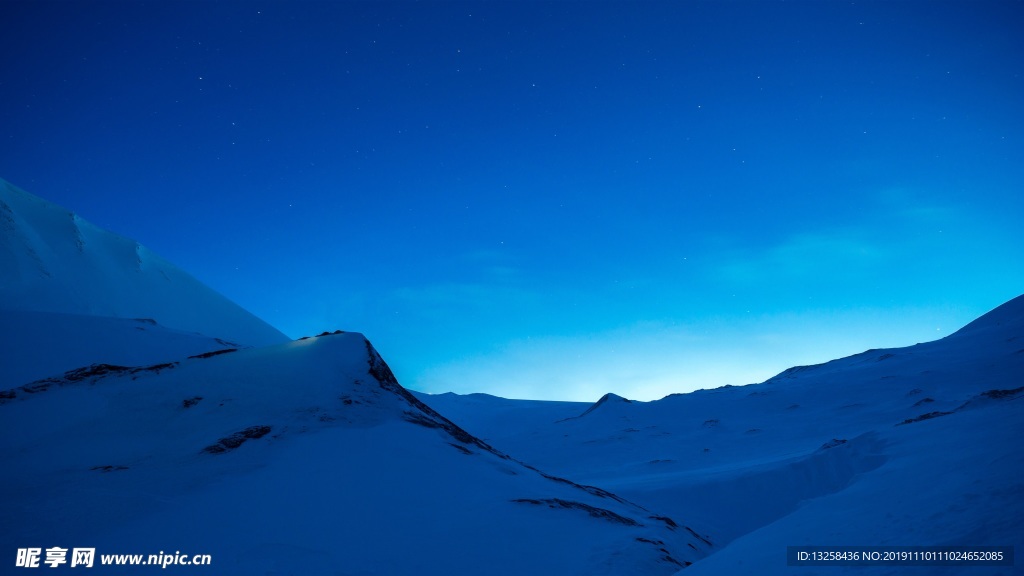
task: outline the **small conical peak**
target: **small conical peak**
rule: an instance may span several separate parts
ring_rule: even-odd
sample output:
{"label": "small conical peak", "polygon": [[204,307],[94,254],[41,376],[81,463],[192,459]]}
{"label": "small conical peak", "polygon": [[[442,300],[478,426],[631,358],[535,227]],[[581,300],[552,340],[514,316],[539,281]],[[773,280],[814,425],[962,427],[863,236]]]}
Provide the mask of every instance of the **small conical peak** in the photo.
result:
{"label": "small conical peak", "polygon": [[630,404],[632,401],[612,393],[607,393],[592,405],[584,412],[579,416],[581,417],[591,413],[603,405],[624,404]]}
{"label": "small conical peak", "polygon": [[631,403],[631,401],[625,398],[609,392],[600,398],[595,404],[595,406],[600,405],[606,402],[616,402]]}

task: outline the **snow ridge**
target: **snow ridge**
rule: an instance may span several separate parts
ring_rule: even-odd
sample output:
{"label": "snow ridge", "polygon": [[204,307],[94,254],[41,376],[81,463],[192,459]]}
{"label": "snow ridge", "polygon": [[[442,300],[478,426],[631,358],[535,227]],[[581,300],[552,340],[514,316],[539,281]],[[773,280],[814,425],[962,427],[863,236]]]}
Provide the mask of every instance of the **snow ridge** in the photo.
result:
{"label": "snow ridge", "polygon": [[44,312],[118,318],[150,318],[169,328],[223,338],[251,346],[286,342],[287,337],[136,242],[101,229],[71,212],[32,195],[0,179],[0,268],[5,272],[0,278],[0,306],[9,310]]}

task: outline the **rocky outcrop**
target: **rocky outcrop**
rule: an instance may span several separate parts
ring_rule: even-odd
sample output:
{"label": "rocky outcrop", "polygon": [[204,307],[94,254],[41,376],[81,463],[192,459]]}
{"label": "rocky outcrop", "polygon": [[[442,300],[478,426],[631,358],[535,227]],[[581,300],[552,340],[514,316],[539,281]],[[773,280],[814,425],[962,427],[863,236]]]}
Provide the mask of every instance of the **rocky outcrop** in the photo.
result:
{"label": "rocky outcrop", "polygon": [[202,452],[213,454],[217,454],[224,453],[237,448],[250,439],[258,439],[268,434],[271,430],[271,426],[263,425],[259,425],[249,427],[241,431],[220,439],[216,443],[204,448]]}

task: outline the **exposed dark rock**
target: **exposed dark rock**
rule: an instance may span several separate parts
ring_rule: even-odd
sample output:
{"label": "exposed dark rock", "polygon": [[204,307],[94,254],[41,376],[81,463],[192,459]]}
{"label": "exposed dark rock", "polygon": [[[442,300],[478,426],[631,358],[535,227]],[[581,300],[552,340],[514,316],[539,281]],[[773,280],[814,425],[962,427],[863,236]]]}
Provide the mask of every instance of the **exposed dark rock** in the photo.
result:
{"label": "exposed dark rock", "polygon": [[263,437],[271,431],[271,426],[261,425],[249,427],[241,431],[220,439],[215,444],[205,447],[202,451],[208,453],[222,453],[237,448],[250,439],[255,439]]}
{"label": "exposed dark rock", "polygon": [[985,391],[980,395],[992,399],[1006,399],[1014,397],[1024,392],[1024,387],[1020,387],[1013,389],[1008,389],[1000,390],[996,389]]}
{"label": "exposed dark rock", "polygon": [[409,411],[405,411],[403,414],[403,419],[408,422],[429,428],[442,428],[442,424],[430,418],[423,414]]}
{"label": "exposed dark rock", "polygon": [[659,551],[665,554],[659,559],[663,562],[667,562],[678,566],[684,568],[686,565],[673,558],[667,549],[663,548],[659,548]]}
{"label": "exposed dark rock", "polygon": [[719,424],[719,420],[717,419],[709,419],[703,422],[703,426],[708,428],[717,426]]}
{"label": "exposed dark rock", "polygon": [[263,437],[271,431],[271,426],[264,425],[250,426],[240,433],[247,439],[255,439]]}
{"label": "exposed dark rock", "polygon": [[34,394],[46,391],[54,385],[61,386],[88,381],[94,383],[101,378],[113,375],[131,375],[134,379],[137,374],[144,372],[151,372],[158,373],[163,370],[173,368],[179,364],[176,362],[140,367],[131,367],[101,363],[69,370],[59,377],[51,377],[37,380],[23,386],[0,393],[0,401],[14,399],[18,390],[28,394]]}
{"label": "exposed dark rock", "polygon": [[557,482],[566,484],[578,489],[583,490],[594,496],[610,499],[642,509],[643,507],[622,498],[606,490],[597,487],[586,485],[582,485],[564,478],[558,477],[545,473],[534,467],[521,461],[515,460],[505,455],[501,455],[507,459],[512,460],[550,480]]}
{"label": "exposed dark rock", "polygon": [[179,364],[177,361],[172,363],[166,363],[143,367],[130,369],[128,373],[131,375],[132,380],[134,380],[138,377],[136,375],[141,372],[151,372],[158,373],[164,370],[173,368]]}
{"label": "exposed dark rock", "polygon": [[506,455],[499,452],[459,427],[427,405],[422,402],[400,385],[390,368],[373,347],[369,340],[364,340],[368,355],[369,373],[377,382],[382,389],[397,395],[413,406],[420,412],[406,411],[403,415],[407,421],[423,426],[442,429],[457,440],[465,444],[475,445],[504,459],[511,459]]}
{"label": "exposed dark rock", "polygon": [[101,466],[93,466],[90,470],[103,472],[105,473],[115,471],[125,470],[130,469],[126,466],[116,465],[105,465]]}
{"label": "exposed dark rock", "polygon": [[[673,557],[670,552],[665,546],[663,541],[659,540],[653,540],[641,537],[637,537],[635,540],[642,543],[649,544],[652,546],[657,547],[657,551],[661,553],[660,561],[674,564],[682,568],[690,565],[690,562],[681,563]],[[691,548],[698,550],[696,547],[690,544]]]}
{"label": "exposed dark rock", "polygon": [[447,443],[451,446],[464,454],[468,455],[472,455],[473,453],[472,451],[460,445],[452,443]]}
{"label": "exposed dark rock", "polygon": [[470,434],[421,401],[400,385],[389,367],[376,351],[368,340],[364,340],[368,356],[368,372],[377,382],[379,387],[400,397],[418,411],[404,411],[403,418],[411,423],[430,428],[434,428],[442,430],[463,444],[475,446],[502,459],[514,462],[539,474],[547,479],[572,486],[595,496],[610,499],[642,509],[643,507],[628,501],[610,492],[596,487],[578,484],[569,480],[547,474],[530,465],[515,459],[495,449],[485,442]]}
{"label": "exposed dark rock", "polygon": [[823,444],[818,450],[825,450],[833,448],[841,445],[847,443],[847,439],[837,439],[833,438],[833,439]]}
{"label": "exposed dark rock", "polygon": [[936,411],[925,414],[923,414],[914,418],[907,419],[902,422],[898,423],[897,426],[902,425],[918,422],[952,414],[953,412]]}
{"label": "exposed dark rock", "polygon": [[130,372],[132,368],[124,366],[101,363],[75,369],[65,372],[63,379],[66,383],[77,382],[92,377],[97,377],[113,373],[119,373]]}
{"label": "exposed dark rock", "polygon": [[373,347],[369,340],[364,340],[368,355],[369,373],[372,376],[386,389],[395,392],[392,388],[396,386],[401,387],[390,368]]}
{"label": "exposed dark rock", "polygon": [[168,363],[165,363],[153,365],[145,367],[133,368],[130,372],[133,374],[146,371],[158,373],[162,371],[167,369],[171,369],[177,366],[180,362],[172,362]]}
{"label": "exposed dark rock", "polygon": [[878,357],[877,361],[881,361],[895,356],[895,355],[891,353],[887,353]]}
{"label": "exposed dark rock", "polygon": [[630,518],[622,516],[612,511],[573,501],[569,501],[557,498],[545,499],[525,499],[513,499],[512,502],[539,505],[546,505],[550,508],[577,509],[585,512],[592,517],[601,519],[629,526],[640,526],[642,525]]}
{"label": "exposed dark rock", "polygon": [[201,359],[208,358],[219,355],[234,352],[238,350],[237,348],[229,348],[227,349],[217,350],[199,354],[187,357],[190,359]]}
{"label": "exposed dark rock", "polygon": [[230,436],[223,438],[219,440],[219,444],[228,449],[233,449],[238,447],[242,445],[247,439],[244,435],[239,434],[235,434]]}
{"label": "exposed dark rock", "polygon": [[929,397],[926,397],[916,402],[913,406],[916,407],[929,403],[933,403],[934,401],[935,400]]}
{"label": "exposed dark rock", "polygon": [[653,515],[648,518],[659,521],[665,524],[668,528],[674,530],[679,526],[670,518],[665,516],[661,516]]}
{"label": "exposed dark rock", "polygon": [[189,408],[199,403],[204,397],[198,396],[194,397],[185,399],[182,402],[183,408]]}
{"label": "exposed dark rock", "polygon": [[684,527],[688,532],[696,538],[701,541],[708,546],[713,546],[710,540],[706,536],[702,536],[697,533],[691,528],[687,526],[688,527]]}

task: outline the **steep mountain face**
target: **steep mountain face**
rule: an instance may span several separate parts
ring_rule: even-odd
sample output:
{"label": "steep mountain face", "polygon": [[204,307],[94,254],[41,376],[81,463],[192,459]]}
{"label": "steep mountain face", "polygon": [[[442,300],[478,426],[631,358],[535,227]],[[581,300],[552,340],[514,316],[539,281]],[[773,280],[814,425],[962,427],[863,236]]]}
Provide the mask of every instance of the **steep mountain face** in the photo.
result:
{"label": "steep mountain face", "polygon": [[[1024,454],[1016,443],[1024,428],[1024,297],[1018,297],[942,340],[898,349],[875,350],[819,365],[792,368],[760,385],[734,386],[670,396],[656,402],[599,402],[591,406],[563,405],[544,421],[517,427],[513,419],[490,419],[488,406],[500,406],[496,414],[516,412],[516,401],[481,403],[450,395],[421,398],[493,445],[549,471],[603,486],[638,503],[691,519],[718,537],[716,552],[687,570],[687,575],[757,572],[763,574],[790,573],[784,559],[787,545],[1024,545]],[[976,567],[943,567],[943,574],[975,573]],[[872,568],[872,574],[897,573],[907,568]],[[1013,567],[989,568],[992,574],[1013,574]],[[834,568],[830,572],[858,571],[863,567]]]}
{"label": "steep mountain face", "polygon": [[606,491],[549,475],[512,459],[448,421],[402,388],[369,342],[357,333],[337,333],[259,349],[229,350],[140,367],[95,365],[0,392],[0,486],[0,531],[16,537],[16,547],[95,546],[98,553],[148,554],[171,549],[211,555],[219,574],[669,574],[705,556],[713,547],[706,536],[680,519],[665,516]]}
{"label": "steep mountain face", "polygon": [[[241,346],[256,346],[280,343],[289,340],[286,336],[137,243],[99,228],[72,213],[0,180],[0,293],[0,308],[25,312],[38,312],[127,319],[143,319],[172,330],[199,333],[209,338],[219,338]],[[5,323],[0,328],[8,338],[14,338],[21,327]],[[54,317],[41,316],[35,321],[43,322]]]}

